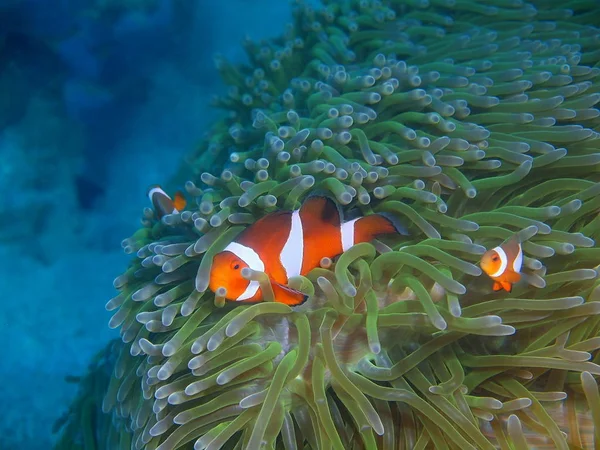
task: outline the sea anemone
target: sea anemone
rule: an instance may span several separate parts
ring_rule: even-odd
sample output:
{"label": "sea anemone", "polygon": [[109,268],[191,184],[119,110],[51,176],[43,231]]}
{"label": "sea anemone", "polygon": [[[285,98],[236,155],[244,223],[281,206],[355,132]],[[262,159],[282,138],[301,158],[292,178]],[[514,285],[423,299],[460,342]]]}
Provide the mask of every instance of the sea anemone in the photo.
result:
{"label": "sea anemone", "polygon": [[[557,7],[553,1],[489,0],[364,0],[329,2],[320,10],[299,4],[283,38],[245,45],[252,65],[235,67],[218,57],[217,66],[230,90],[215,103],[229,112],[186,163],[198,178],[185,184],[192,208],[158,219],[150,208],[144,212],[143,227],[122,245],[134,257],[128,270],[114,281],[120,293],[106,305],[114,313],[109,326],[120,329],[122,342],[114,343],[85,379],[81,394],[60,423],[65,427],[59,447],[156,449],[203,448],[468,449],[591,448],[600,430],[600,398],[596,378],[600,373],[600,284],[597,271],[600,231],[600,111],[594,107],[600,100],[600,33],[597,3],[574,0]],[[326,259],[306,277],[291,278],[289,285],[310,295],[306,304],[293,308],[273,301],[265,274],[250,271],[244,275],[261,283],[266,301],[251,305],[229,302],[207,289],[212,258],[245,227],[274,210],[298,208],[307,193],[325,190],[349,213],[389,212],[409,224],[410,237],[391,237],[354,246],[335,260]],[[525,257],[522,281],[509,293],[494,292],[477,264],[484,252],[514,235],[521,240]]]}

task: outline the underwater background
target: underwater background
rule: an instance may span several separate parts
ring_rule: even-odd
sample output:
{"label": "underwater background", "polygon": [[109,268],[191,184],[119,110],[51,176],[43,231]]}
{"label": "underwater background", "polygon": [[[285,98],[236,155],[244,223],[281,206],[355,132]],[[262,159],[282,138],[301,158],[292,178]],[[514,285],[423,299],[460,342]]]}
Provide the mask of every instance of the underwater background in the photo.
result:
{"label": "underwater background", "polygon": [[[598,276],[600,227],[600,5],[594,0],[488,0],[351,0],[326,2],[139,0],[6,0],[0,4],[0,283],[4,287],[0,321],[2,339],[0,449],[229,448],[460,448],[464,449],[593,448],[600,432],[600,281]],[[411,233],[357,245],[335,260],[325,259],[305,277],[290,278],[290,285],[310,298],[296,309],[273,301],[265,273],[248,272],[248,279],[259,282],[266,301],[255,305],[235,305],[207,289],[212,258],[241,230],[269,212],[297,208],[309,193],[326,191],[350,215],[384,212],[400,217]],[[523,242],[523,274],[511,292],[496,292],[478,265],[483,253],[513,236]],[[159,217],[146,198],[146,188],[158,182],[171,194],[182,188],[189,203],[184,211]]]}
{"label": "underwater background", "polygon": [[280,34],[291,9],[290,3],[271,0],[214,2],[178,0],[32,0],[20,1],[0,0],[0,283],[4,292],[0,317],[0,337],[6,346],[0,367],[0,400],[5,412],[0,420],[0,449],[50,449],[52,424],[65,412],[78,386],[64,377],[84,374],[92,356],[118,334],[106,327],[110,316],[102,306],[115,294],[112,281],[129,262],[119,243],[139,226],[142,209],[149,204],[145,191],[152,184],[169,182],[186,154],[195,148],[219,111],[209,106],[212,96],[226,91],[212,60],[217,52],[238,63],[247,59],[240,44],[247,35],[257,40]]}

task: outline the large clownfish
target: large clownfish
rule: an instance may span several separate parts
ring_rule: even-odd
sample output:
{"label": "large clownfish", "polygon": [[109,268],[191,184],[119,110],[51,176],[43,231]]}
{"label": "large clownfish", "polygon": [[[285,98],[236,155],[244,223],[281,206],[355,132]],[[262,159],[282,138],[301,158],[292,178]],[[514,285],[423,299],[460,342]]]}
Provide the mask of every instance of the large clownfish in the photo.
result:
{"label": "large clownfish", "polygon": [[506,242],[494,248],[489,250],[484,254],[480,263],[481,268],[494,280],[493,290],[498,291],[502,289],[511,292],[513,284],[519,281],[521,277],[520,272],[522,267],[523,259],[522,247],[515,235]]}
{"label": "large clownfish", "polygon": [[257,302],[262,300],[261,288],[257,281],[250,281],[242,277],[241,270],[247,267],[253,270],[264,272],[269,276],[276,301],[292,306],[302,304],[308,296],[286,286],[289,278],[300,275],[305,275],[314,268],[318,267],[322,258],[326,257],[333,258],[358,243],[369,241],[382,234],[397,233],[408,234],[404,228],[392,217],[385,214],[374,214],[343,222],[341,211],[332,199],[322,196],[311,196],[303,204],[299,210],[274,212],[263,217],[243,231],[221,252],[215,255],[210,274],[209,287],[213,292],[222,287],[226,289],[225,298],[230,301]]}
{"label": "large clownfish", "polygon": [[186,200],[182,193],[178,191],[175,195],[173,200],[159,185],[153,185],[148,190],[147,195],[159,219],[168,214],[174,214],[178,213],[186,207]]}

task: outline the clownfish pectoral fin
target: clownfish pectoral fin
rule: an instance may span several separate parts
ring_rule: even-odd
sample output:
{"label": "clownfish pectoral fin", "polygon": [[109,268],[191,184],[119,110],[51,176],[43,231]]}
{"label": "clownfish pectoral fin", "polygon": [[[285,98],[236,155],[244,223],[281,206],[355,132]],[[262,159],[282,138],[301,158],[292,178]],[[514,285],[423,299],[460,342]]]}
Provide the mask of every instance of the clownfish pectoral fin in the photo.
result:
{"label": "clownfish pectoral fin", "polygon": [[511,271],[507,271],[506,275],[505,273],[505,278],[507,282],[512,283],[516,283],[521,280],[521,276],[519,273]]}
{"label": "clownfish pectoral fin", "polygon": [[501,285],[504,290],[510,293],[512,290],[512,285],[510,282],[504,281],[500,283],[502,284]]}
{"label": "clownfish pectoral fin", "polygon": [[284,303],[289,306],[295,306],[299,305],[303,303],[307,300],[308,296],[299,291],[293,289],[273,281],[271,283],[276,302]]}
{"label": "clownfish pectoral fin", "polygon": [[181,191],[177,191],[174,197],[173,204],[174,204],[174,208],[178,210],[178,211],[182,211],[185,207],[187,203],[186,199]]}
{"label": "clownfish pectoral fin", "polygon": [[503,287],[501,283],[499,282],[494,282],[493,287],[493,291],[498,291],[502,290]]}
{"label": "clownfish pectoral fin", "polygon": [[337,227],[341,224],[342,218],[342,213],[337,203],[331,198],[325,194],[312,194],[302,204],[300,211],[303,220],[313,220],[317,223],[327,223]]}
{"label": "clownfish pectoral fin", "polygon": [[518,234],[514,233],[516,234],[511,235],[509,238],[504,241],[502,245],[506,246],[507,247],[514,247],[520,244],[520,240]]}

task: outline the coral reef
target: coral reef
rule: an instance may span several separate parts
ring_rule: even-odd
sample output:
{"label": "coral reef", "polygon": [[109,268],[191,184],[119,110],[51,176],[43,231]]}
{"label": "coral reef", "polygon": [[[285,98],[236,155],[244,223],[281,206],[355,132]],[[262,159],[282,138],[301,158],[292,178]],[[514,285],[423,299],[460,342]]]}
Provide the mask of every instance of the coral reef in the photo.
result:
{"label": "coral reef", "polygon": [[[203,144],[186,162],[198,178],[185,184],[193,208],[157,221],[151,208],[144,212],[143,227],[122,245],[133,258],[129,269],[114,281],[120,293],[105,306],[116,312],[109,323],[122,337],[84,379],[81,394],[61,422],[63,433],[57,448],[196,448],[351,448],[462,449],[591,448],[599,440],[600,285],[598,277],[600,126],[599,93],[600,19],[595,2],[496,0],[364,0],[326,3],[320,10],[299,3],[283,38],[245,45],[252,65],[236,67],[219,58],[216,63],[230,91],[214,103],[228,111],[227,119],[217,122]],[[272,210],[296,208],[308,192],[328,191],[350,215],[386,211],[409,221],[412,235],[356,245],[335,260],[325,260],[307,276],[289,280],[292,286],[310,295],[308,302],[296,308],[268,301],[252,305],[233,304],[207,290],[212,257],[246,226]],[[524,244],[524,279],[509,293],[492,292],[491,282],[476,265],[483,253],[516,233]],[[249,277],[266,286],[263,274],[250,272]]]}

